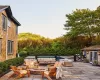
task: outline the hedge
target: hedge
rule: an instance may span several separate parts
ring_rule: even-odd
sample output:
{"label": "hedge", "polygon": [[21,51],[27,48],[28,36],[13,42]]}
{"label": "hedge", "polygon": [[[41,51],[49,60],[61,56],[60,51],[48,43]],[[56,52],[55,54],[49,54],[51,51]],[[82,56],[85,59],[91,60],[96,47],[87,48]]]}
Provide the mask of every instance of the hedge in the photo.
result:
{"label": "hedge", "polygon": [[19,57],[20,58],[15,58],[7,60],[3,62],[0,62],[0,76],[7,71],[11,69],[10,68],[11,65],[16,66],[23,64],[24,60],[23,58]]}
{"label": "hedge", "polygon": [[36,49],[31,50],[31,48],[29,52],[29,50],[21,50],[19,53],[20,58],[21,57],[32,56],[45,56],[43,55],[52,56],[68,56],[76,54],[80,54],[81,52],[81,50],[79,49],[74,48],[72,49],[69,48],[65,49],[61,48],[63,49],[53,50],[55,49],[42,49],[34,50]]}

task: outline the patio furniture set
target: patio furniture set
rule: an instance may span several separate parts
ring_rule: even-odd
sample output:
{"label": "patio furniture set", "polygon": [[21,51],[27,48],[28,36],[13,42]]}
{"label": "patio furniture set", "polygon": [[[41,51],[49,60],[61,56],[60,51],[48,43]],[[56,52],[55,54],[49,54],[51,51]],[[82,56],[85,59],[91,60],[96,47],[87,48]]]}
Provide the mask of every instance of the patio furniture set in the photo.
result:
{"label": "patio furniture set", "polygon": [[[38,60],[32,59],[25,59],[25,61],[24,65],[19,67],[13,66],[11,66],[11,70],[13,70],[14,74],[16,74],[18,79],[19,78],[26,76],[24,75],[28,75],[29,78],[30,76],[30,74],[37,73],[38,73],[43,76],[42,77],[42,78],[45,77],[49,80],[52,80],[52,77],[55,77],[57,79],[61,77],[62,77],[62,66],[69,67],[73,66],[72,61],[71,60],[63,59],[59,60],[61,61],[57,61],[53,58],[38,58]],[[48,66],[45,68],[41,67],[40,68],[41,64],[48,64]],[[51,64],[53,64],[53,66],[49,65]]]}

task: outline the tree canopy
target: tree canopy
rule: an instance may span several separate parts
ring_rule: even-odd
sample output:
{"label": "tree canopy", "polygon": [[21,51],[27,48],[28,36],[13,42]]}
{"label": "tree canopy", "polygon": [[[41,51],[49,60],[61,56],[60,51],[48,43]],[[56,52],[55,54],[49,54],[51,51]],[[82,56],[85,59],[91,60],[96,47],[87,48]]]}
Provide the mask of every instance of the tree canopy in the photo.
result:
{"label": "tree canopy", "polygon": [[65,26],[65,30],[69,30],[70,31],[66,34],[69,35],[70,37],[81,36],[79,35],[84,36],[88,36],[88,37],[90,40],[94,37],[92,36],[98,35],[96,36],[100,36],[100,8],[99,6],[96,10],[84,9],[77,9],[70,14],[66,14],[67,22],[66,20]]}

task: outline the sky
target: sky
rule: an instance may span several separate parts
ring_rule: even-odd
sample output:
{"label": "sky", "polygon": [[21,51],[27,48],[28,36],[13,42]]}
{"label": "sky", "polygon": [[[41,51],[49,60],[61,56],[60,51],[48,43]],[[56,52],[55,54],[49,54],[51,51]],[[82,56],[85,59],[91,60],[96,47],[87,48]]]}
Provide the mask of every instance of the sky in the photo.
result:
{"label": "sky", "polygon": [[0,4],[3,5],[10,5],[13,15],[21,24],[21,26],[19,26],[19,33],[28,32],[35,34],[38,34],[42,36],[50,38],[54,38],[59,37],[65,34],[66,32],[66,30],[64,30],[64,25],[67,18],[66,19],[65,15],[71,13],[76,9],[84,9],[88,8],[92,10],[96,9],[100,4],[100,0],[0,0]]}

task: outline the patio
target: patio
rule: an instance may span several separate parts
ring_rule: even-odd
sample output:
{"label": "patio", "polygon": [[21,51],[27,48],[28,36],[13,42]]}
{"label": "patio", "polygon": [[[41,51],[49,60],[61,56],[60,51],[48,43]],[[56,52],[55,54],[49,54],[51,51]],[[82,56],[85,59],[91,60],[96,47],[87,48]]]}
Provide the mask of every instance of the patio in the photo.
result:
{"label": "patio", "polygon": [[[99,80],[100,80],[100,67],[98,66],[92,66],[92,65],[88,63],[78,62],[73,62],[73,67],[62,67],[63,72],[62,70],[63,76],[61,77],[62,78],[58,80]],[[48,80],[48,79],[44,77],[45,78],[41,79],[42,76],[41,75],[37,75],[31,74],[31,76],[29,78],[26,76],[22,78],[18,79],[14,78],[16,77],[14,76],[9,79],[6,78],[13,73],[12,72],[12,71],[8,73],[7,74],[0,78],[0,80]],[[53,80],[57,80],[59,79],[54,79],[56,78],[52,79]]]}
{"label": "patio", "polygon": [[68,67],[64,68],[64,70],[63,74],[64,74],[62,78],[62,80],[100,80],[100,67],[96,66],[92,66],[92,65],[88,63],[78,62],[74,62],[73,64],[75,65],[72,67]]}

